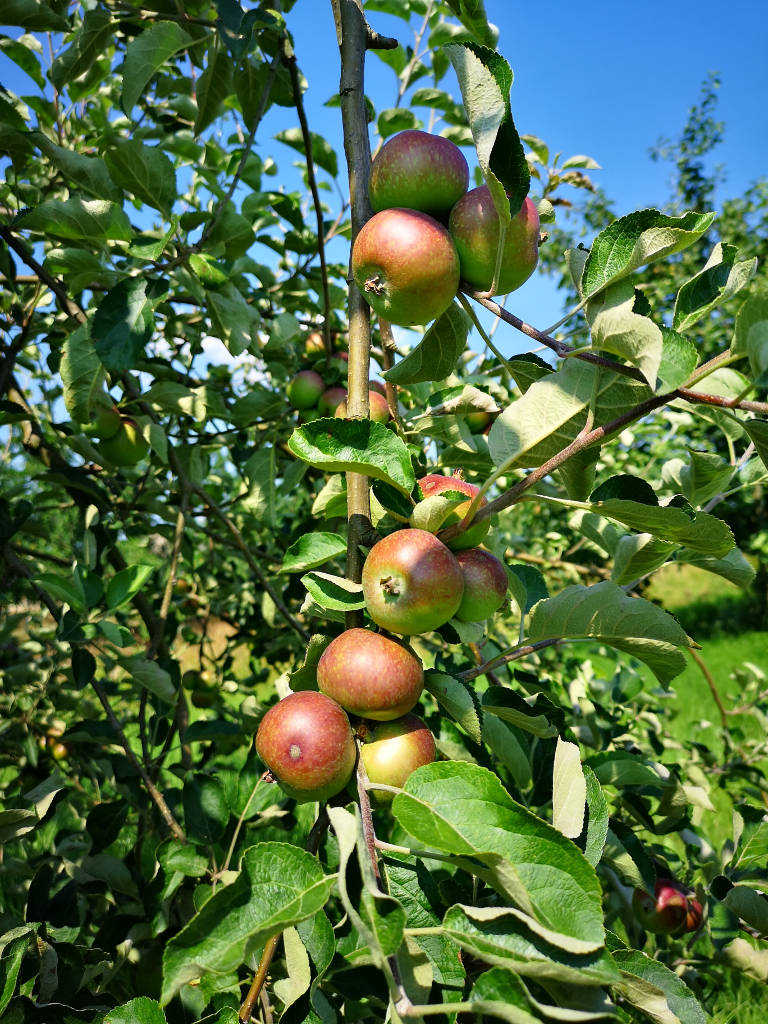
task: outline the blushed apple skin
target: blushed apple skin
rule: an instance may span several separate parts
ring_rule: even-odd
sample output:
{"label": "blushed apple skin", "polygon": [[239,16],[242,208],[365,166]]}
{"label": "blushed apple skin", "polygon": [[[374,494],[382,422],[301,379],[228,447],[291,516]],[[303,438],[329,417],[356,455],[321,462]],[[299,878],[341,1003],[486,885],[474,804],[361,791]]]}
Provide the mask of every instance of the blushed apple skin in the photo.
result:
{"label": "blushed apple skin", "polygon": [[633,910],[638,921],[645,930],[657,934],[673,934],[682,930],[684,926],[688,909],[687,899],[681,889],[677,885],[666,880],[657,880],[655,887],[655,895],[651,896],[640,888],[635,889],[632,901]]}
{"label": "blushed apple skin", "polygon": [[480,434],[492,423],[493,417],[490,413],[480,411],[467,413],[464,418],[472,434]]}
{"label": "blushed apple skin", "polygon": [[347,389],[340,387],[332,387],[324,391],[320,397],[318,403],[318,410],[321,416],[334,416],[336,410],[341,403],[345,402],[347,395]]}
{"label": "blushed apple skin", "polygon": [[445,227],[428,215],[411,209],[393,208],[381,211],[368,220],[358,234],[352,250],[352,269],[355,282],[368,303],[378,315],[393,324],[407,326],[429,323],[438,317],[451,305],[459,284],[459,257],[450,235]]}
{"label": "blushed apple skin", "polygon": [[454,616],[460,605],[463,593],[463,577],[460,566],[451,551],[431,533],[417,529],[403,529],[386,536],[371,549],[364,564],[362,576],[363,592],[370,617],[382,628],[403,635],[419,634],[438,628]]}
{"label": "blushed apple skin", "polygon": [[467,190],[469,178],[468,164],[459,147],[448,139],[417,130],[406,130],[395,135],[386,141],[372,163],[370,181],[370,196],[372,209],[376,212],[391,208],[401,207],[424,212],[436,217],[447,213]]}
{"label": "blushed apple skin", "polygon": [[464,576],[464,594],[455,617],[464,622],[480,622],[492,616],[502,605],[508,588],[508,579],[506,570],[502,562],[491,553],[479,548],[466,549],[455,554]]}
{"label": "blushed apple skin", "polygon": [[[465,194],[453,208],[449,220],[449,229],[459,254],[462,279],[478,290],[487,291],[492,285],[499,239],[499,219],[489,189],[484,185]],[[519,212],[513,216],[507,232],[498,284],[494,294],[506,294],[517,289],[531,276],[538,262],[538,248],[540,227],[538,213],[532,201],[526,197]]]}
{"label": "blushed apple skin", "polygon": [[313,370],[302,370],[293,377],[287,388],[287,396],[293,408],[303,411],[315,407],[325,389],[325,384],[320,374]]}
{"label": "blushed apple skin", "polygon": [[[457,477],[431,474],[420,479],[419,488],[424,498],[447,491],[455,491],[466,494],[470,498],[468,502],[459,504],[449,515],[443,523],[444,529],[461,521],[468,510],[471,500],[481,488]],[[459,551],[475,547],[482,543],[490,529],[490,519],[486,519],[472,525],[462,533],[447,542],[447,546],[453,551]],[[486,499],[482,498],[479,507],[487,504]]]}
{"label": "blushed apple skin", "polygon": [[137,423],[128,417],[121,417],[121,423],[116,433],[100,442],[99,449],[109,462],[117,466],[132,466],[142,460],[149,452],[149,445],[142,435]]}
{"label": "blushed apple skin", "polygon": [[340,792],[351,778],[356,762],[356,743],[347,715],[337,703],[325,695],[314,691],[304,691],[291,694],[269,709],[260,723],[255,740],[257,752],[286,794],[299,802],[324,801]]}
{"label": "blushed apple skin", "polygon": [[401,717],[415,706],[423,690],[423,671],[420,661],[402,645],[389,638],[365,629],[355,628],[346,631],[332,641],[322,654],[317,667],[318,684],[320,691],[337,702],[349,712],[360,717],[381,721],[387,721]]}
{"label": "blushed apple skin", "polygon": [[[375,725],[369,732],[360,750],[360,756],[370,782],[402,788],[413,771],[422,766],[433,762],[436,758],[436,749],[434,737],[423,721],[415,715],[409,714],[392,721]],[[386,802],[393,800],[393,794],[373,790],[376,799]]]}
{"label": "blushed apple skin", "polygon": [[[372,421],[380,423],[387,423],[390,417],[389,408],[386,399],[382,394],[374,390],[369,390],[369,417]],[[347,409],[346,400],[338,405],[334,415],[337,417],[346,418],[347,414]]]}

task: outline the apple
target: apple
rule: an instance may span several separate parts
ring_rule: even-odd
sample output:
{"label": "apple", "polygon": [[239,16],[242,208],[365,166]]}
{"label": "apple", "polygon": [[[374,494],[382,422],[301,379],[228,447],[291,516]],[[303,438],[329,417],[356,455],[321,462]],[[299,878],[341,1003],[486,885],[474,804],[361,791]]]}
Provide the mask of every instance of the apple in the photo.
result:
{"label": "apple", "polygon": [[483,433],[493,420],[492,414],[484,411],[478,411],[465,414],[464,419],[472,434],[477,434]]}
{"label": "apple", "polygon": [[316,406],[325,389],[325,384],[320,374],[313,370],[302,370],[294,376],[287,386],[287,396],[294,409],[301,410],[306,410]]}
{"label": "apple", "polygon": [[632,905],[637,920],[644,929],[655,934],[673,934],[681,930],[685,922],[687,911],[687,900],[681,888],[675,883],[665,880],[657,880],[655,887],[655,896],[650,895],[638,887],[633,894]]}
{"label": "apple", "polygon": [[[458,476],[446,476],[438,474],[429,474],[419,480],[419,489],[424,499],[440,493],[453,491],[466,494],[470,500],[460,504],[447,516],[442,525],[444,529],[461,521],[469,508],[471,499],[480,491],[479,487],[464,480]],[[457,551],[475,547],[483,541],[490,529],[490,518],[474,524],[462,533],[447,542],[452,551]],[[487,504],[486,498],[482,498],[479,507]]]}
{"label": "apple", "polygon": [[455,555],[461,568],[464,580],[464,593],[455,617],[464,622],[478,622],[487,619],[497,611],[504,601],[508,586],[507,572],[502,562],[491,553],[481,548],[474,548],[460,551]]}
{"label": "apple", "polygon": [[405,635],[418,634],[438,628],[454,616],[460,605],[463,593],[463,573],[453,553],[433,534],[419,529],[402,529],[388,535],[374,545],[367,556],[362,573],[363,592],[369,614],[376,624],[392,632]]}
{"label": "apple", "polygon": [[347,715],[337,703],[325,694],[312,691],[304,691],[290,694],[271,707],[260,722],[255,740],[257,752],[286,794],[299,802],[324,801],[340,792],[351,778],[356,762],[356,745]]}
{"label": "apple", "polygon": [[448,214],[454,205],[467,190],[469,178],[468,164],[459,147],[448,139],[419,130],[405,130],[387,140],[372,162],[369,188],[372,209],[376,212],[395,207],[407,208],[437,216]]}
{"label": "apple", "polygon": [[99,442],[99,449],[109,462],[117,466],[132,466],[139,462],[148,454],[150,446],[143,436],[137,423],[129,417],[121,415],[117,432]]}
{"label": "apple", "polygon": [[428,323],[440,316],[451,304],[459,285],[459,258],[450,235],[444,226],[428,215],[414,210],[395,208],[381,211],[373,216],[358,233],[352,252],[352,269],[355,282],[369,304],[379,316],[394,324],[405,326]]}
{"label": "apple", "polygon": [[369,388],[374,391],[376,391],[382,395],[386,397],[386,387],[384,383],[378,380],[374,380],[369,382]]}
{"label": "apple", "polygon": [[[499,239],[499,220],[489,189],[484,185],[465,194],[453,208],[450,215],[449,226],[461,263],[461,278],[478,290],[488,291],[492,284]],[[507,231],[496,294],[506,294],[517,289],[531,276],[538,262],[539,218],[536,206],[527,196],[521,208],[512,218]]]}
{"label": "apple", "polygon": [[95,417],[96,432],[102,441],[114,436],[119,431],[121,424],[121,415],[116,405],[109,407],[101,407],[97,409]]}
{"label": "apple", "polygon": [[337,702],[349,712],[361,717],[382,721],[398,718],[413,708],[420,696],[423,686],[423,670],[420,662],[406,647],[387,637],[366,629],[354,628],[342,633],[327,646],[318,662],[317,675],[319,690]]}
{"label": "apple", "polygon": [[[436,757],[436,749],[434,737],[422,720],[412,713],[401,718],[376,724],[366,732],[360,754],[368,779],[374,783],[402,788],[412,772],[422,765],[432,763]],[[376,798],[388,802],[393,798],[392,794],[374,791]]]}
{"label": "apple", "polygon": [[[386,398],[381,395],[378,391],[369,390],[369,417],[372,421],[382,423],[387,423],[390,417],[388,404]],[[346,418],[347,414],[347,407],[346,400],[336,407],[335,416],[338,417]]]}
{"label": "apple", "polygon": [[335,386],[324,391],[320,397],[318,403],[318,409],[320,416],[330,417],[334,415],[338,406],[346,400],[347,394],[346,388],[339,386]]}
{"label": "apple", "polygon": [[307,335],[304,347],[305,354],[311,358],[324,354],[325,350],[325,346],[323,336],[319,331],[312,331]]}
{"label": "apple", "polygon": [[703,909],[701,903],[695,898],[687,897],[687,911],[682,931],[688,933],[697,931],[701,926],[703,919]]}

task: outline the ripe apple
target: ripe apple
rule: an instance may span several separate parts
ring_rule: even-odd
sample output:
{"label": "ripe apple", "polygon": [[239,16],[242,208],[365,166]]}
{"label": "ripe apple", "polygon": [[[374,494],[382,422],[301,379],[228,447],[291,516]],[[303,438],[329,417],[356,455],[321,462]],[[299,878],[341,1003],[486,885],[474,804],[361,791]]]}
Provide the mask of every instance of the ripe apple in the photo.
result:
{"label": "ripe apple", "polygon": [[362,573],[363,590],[369,615],[378,625],[392,632],[407,635],[422,633],[438,628],[454,616],[460,605],[463,593],[463,573],[453,553],[433,534],[417,529],[403,529],[390,534],[374,545],[367,556]]}
{"label": "ripe apple", "polygon": [[703,919],[703,909],[701,903],[695,898],[687,897],[687,911],[682,931],[686,933],[697,931],[701,926]]}
{"label": "ripe apple", "polygon": [[507,572],[502,562],[488,551],[479,547],[460,551],[455,555],[463,573],[464,583],[464,594],[455,617],[464,622],[478,622],[489,618],[503,604],[508,586]]}
{"label": "ripe apple", "polygon": [[352,268],[355,281],[365,298],[376,313],[391,323],[404,326],[429,323],[443,313],[452,302],[459,284],[459,259],[452,239],[446,228],[427,214],[408,209],[394,208],[378,212],[363,226],[354,243],[352,254]]}
{"label": "ripe apple", "polygon": [[301,410],[306,410],[316,406],[325,389],[325,384],[320,374],[313,370],[302,370],[294,376],[287,386],[287,396],[294,409]]}
{"label": "ripe apple", "polygon": [[667,880],[657,880],[655,887],[655,895],[651,896],[640,888],[635,889],[632,902],[633,910],[638,921],[645,930],[657,934],[673,934],[681,930],[687,914],[687,900],[679,886]]}
{"label": "ripe apple", "polygon": [[[436,748],[433,735],[421,719],[411,713],[401,718],[374,725],[365,736],[360,754],[368,779],[374,783],[402,788],[410,775],[416,768],[434,761],[436,757]],[[392,794],[374,791],[375,798],[388,802],[393,798]]]}
{"label": "ripe apple", "polygon": [[453,206],[467,190],[469,178],[468,164],[459,147],[446,138],[417,130],[405,130],[387,140],[371,164],[370,195],[372,209],[376,212],[397,207],[420,211],[436,216],[449,213]]}
{"label": "ripe apple", "polygon": [[[386,423],[390,419],[389,409],[386,398],[381,395],[378,391],[369,390],[369,417],[373,422]],[[347,407],[346,400],[336,407],[335,417],[347,418]]]}
{"label": "ripe apple", "polygon": [[412,709],[418,700],[423,688],[423,671],[419,660],[404,646],[389,638],[366,629],[354,628],[344,632],[330,643],[321,656],[317,669],[318,684],[320,691],[337,702],[349,712],[361,717],[382,721],[398,718]]}
{"label": "ripe apple", "polygon": [[[485,185],[467,192],[451,210],[449,228],[460,258],[462,279],[477,289],[487,291],[492,284],[499,238],[499,220],[490,192]],[[506,294],[518,288],[531,276],[538,262],[539,218],[535,205],[527,196],[520,210],[512,217],[506,236],[499,278],[495,294]]]}
{"label": "ripe apple", "polygon": [[285,792],[299,802],[324,801],[341,791],[350,779],[356,763],[356,747],[350,723],[344,710],[332,699],[316,691],[302,691],[287,696],[271,707],[260,722],[255,741],[257,752]]}
{"label": "ripe apple", "polygon": [[148,454],[150,446],[143,436],[137,423],[129,417],[121,415],[117,431],[112,435],[102,440],[99,445],[99,449],[109,462],[117,466],[132,466],[139,462]]}
{"label": "ripe apple", "polygon": [[[446,518],[442,525],[444,529],[461,521],[468,509],[471,499],[481,490],[478,486],[470,483],[457,476],[446,476],[438,474],[429,474],[419,480],[419,489],[424,499],[440,493],[453,491],[466,494],[470,500],[459,504]],[[490,519],[486,519],[472,525],[462,533],[447,542],[452,551],[457,551],[471,548],[480,544],[490,531]],[[482,498],[479,508],[488,503]]]}
{"label": "ripe apple", "polygon": [[318,401],[318,410],[321,416],[328,417],[334,415],[338,406],[346,400],[347,394],[346,388],[339,386],[329,388],[323,392]]}

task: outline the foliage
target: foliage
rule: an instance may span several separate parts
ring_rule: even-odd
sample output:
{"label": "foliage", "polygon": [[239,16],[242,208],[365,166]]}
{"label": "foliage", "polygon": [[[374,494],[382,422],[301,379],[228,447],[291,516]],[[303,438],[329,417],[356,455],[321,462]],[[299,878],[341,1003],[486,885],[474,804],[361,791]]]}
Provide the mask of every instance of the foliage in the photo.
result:
{"label": "foliage", "polygon": [[[1,429],[8,456],[0,469],[1,715],[0,1015],[13,1024],[52,1019],[134,1024],[210,1020],[233,1024],[257,965],[272,966],[260,1013],[289,1022],[402,1020],[435,1014],[512,1021],[620,1019],[693,1022],[723,1012],[723,991],[754,1003],[766,976],[765,677],[758,666],[738,666],[737,695],[721,701],[717,746],[674,731],[668,689],[698,654],[683,624],[644,595],[648,579],[665,566],[692,565],[749,590],[755,570],[740,548],[766,551],[758,510],[766,479],[768,347],[764,247],[765,185],[711,213],[712,188],[699,160],[718,139],[710,85],[681,139],[665,147],[679,165],[675,207],[615,216],[587,174],[598,166],[590,156],[553,157],[537,135],[517,135],[512,77],[480,0],[367,0],[367,16],[397,15],[409,45],[373,38],[368,56],[394,71],[393,97],[358,97],[380,139],[411,126],[441,133],[475,155],[503,222],[529,185],[549,234],[541,267],[563,276],[579,305],[558,333],[532,332],[553,356],[502,358],[480,311],[498,312],[504,330],[528,327],[484,296],[464,295],[419,338],[374,323],[371,354],[387,384],[391,423],[296,414],[285,397],[288,380],[312,362],[330,388],[348,377],[334,346],[350,347],[350,406],[355,397],[367,313],[348,301],[347,254],[361,211],[344,178],[342,152],[306,125],[303,78],[291,46],[292,3],[36,3],[4,3],[2,51],[35,85],[29,96],[0,90]],[[510,587],[505,608],[487,623],[450,622],[412,643],[427,672],[422,711],[441,758],[416,770],[390,804],[370,804],[363,774],[325,808],[291,802],[263,772],[251,739],[274,697],[317,686],[317,660],[344,624],[366,624],[357,553],[410,521],[423,474],[454,470],[483,486],[463,520],[441,530],[448,541],[477,518],[493,517],[487,544],[506,564]],[[632,892],[674,876],[705,905],[705,924],[690,935],[647,936],[632,913]],[[591,248],[554,220],[581,191],[592,196],[583,220]],[[124,465],[104,445],[127,423],[140,440]],[[429,510],[436,531],[458,504],[451,491]],[[258,129],[272,106],[285,123],[273,145]],[[469,412],[495,417],[488,435],[471,431]],[[351,0],[339,2],[344,32],[359,14]],[[357,509],[363,473],[371,521]]]}

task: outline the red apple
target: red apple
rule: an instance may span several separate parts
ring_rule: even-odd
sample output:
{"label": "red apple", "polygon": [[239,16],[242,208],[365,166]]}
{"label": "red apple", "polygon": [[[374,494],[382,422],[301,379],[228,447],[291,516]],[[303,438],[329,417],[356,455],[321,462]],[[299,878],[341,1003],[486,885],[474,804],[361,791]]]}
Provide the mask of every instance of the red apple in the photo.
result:
{"label": "red apple", "polygon": [[346,388],[339,386],[329,388],[323,392],[318,401],[318,410],[321,416],[333,416],[338,406],[346,400],[347,394]]}
{"label": "red apple", "polygon": [[404,326],[429,323],[443,313],[452,302],[459,284],[459,259],[452,239],[445,227],[426,214],[408,209],[393,208],[377,213],[363,226],[354,243],[352,254],[352,268],[355,281],[367,301],[377,314],[391,323]]}
{"label": "red apple", "polygon": [[[488,291],[492,284],[499,238],[499,220],[490,192],[485,185],[469,192],[460,199],[450,213],[449,226],[461,262],[461,278],[478,290]],[[535,205],[526,197],[520,210],[513,216],[506,235],[499,279],[495,294],[506,294],[518,288],[531,276],[538,262],[539,218]]]}
{"label": "red apple", "polygon": [[382,721],[398,718],[412,709],[418,700],[423,688],[423,671],[419,660],[406,648],[392,639],[365,629],[356,628],[345,631],[328,645],[318,662],[317,673],[319,689],[351,713],[362,717]]}
{"label": "red apple", "polygon": [[426,632],[438,628],[454,616],[460,605],[463,593],[463,577],[460,566],[451,551],[431,533],[417,529],[403,529],[390,534],[374,545],[365,562],[362,575],[363,592],[370,617],[381,627],[395,633],[409,635]]}
{"label": "red apple", "polygon": [[495,613],[503,603],[508,587],[508,579],[506,570],[502,562],[488,551],[480,548],[473,548],[457,552],[456,557],[462,570],[464,581],[464,594],[455,618],[465,622],[477,622],[485,620]]}
{"label": "red apple", "polygon": [[[411,713],[401,718],[375,725],[365,735],[360,754],[368,778],[373,783],[402,788],[412,772],[421,766],[433,762],[436,757],[436,748],[433,735],[421,719]],[[374,791],[375,798],[387,801],[392,800],[392,794]]]}
{"label": "red apple", "polygon": [[469,178],[468,164],[459,147],[446,138],[417,130],[406,130],[388,139],[372,162],[370,181],[370,194],[372,209],[378,211],[398,207],[425,212],[435,216],[449,213],[453,206],[467,190]]}
{"label": "red apple", "polygon": [[313,370],[302,370],[294,376],[287,386],[287,396],[294,409],[301,410],[306,410],[316,406],[326,387],[320,374]]}
{"label": "red apple", "polygon": [[638,921],[644,929],[655,934],[672,934],[681,930],[687,914],[687,901],[685,895],[677,885],[666,880],[657,880],[655,887],[655,896],[651,896],[642,889],[636,889],[633,895],[632,906]]}
{"label": "red apple", "polygon": [[259,726],[255,740],[258,753],[286,794],[301,802],[327,800],[342,790],[351,777],[356,761],[356,745],[347,715],[337,703],[323,694],[313,691],[303,691],[288,695],[267,711]]}
{"label": "red apple", "polygon": [[[378,391],[369,390],[369,417],[373,422],[385,423],[390,419],[389,408],[386,399]],[[347,407],[346,400],[336,407],[335,417],[347,418]]]}
{"label": "red apple", "polygon": [[[444,520],[442,527],[446,528],[461,521],[468,510],[471,500],[481,490],[478,486],[470,483],[457,476],[446,476],[438,474],[430,474],[419,480],[419,488],[424,499],[437,494],[453,491],[466,494],[470,500],[459,504]],[[462,533],[447,542],[452,551],[457,551],[471,548],[480,544],[490,531],[490,518],[474,524]],[[480,501],[479,508],[488,503],[484,497]]]}

